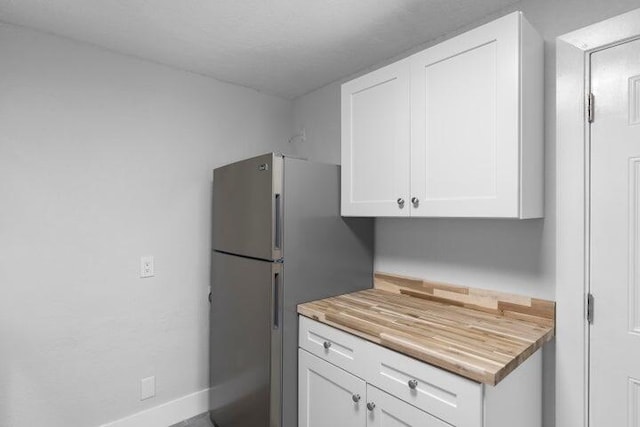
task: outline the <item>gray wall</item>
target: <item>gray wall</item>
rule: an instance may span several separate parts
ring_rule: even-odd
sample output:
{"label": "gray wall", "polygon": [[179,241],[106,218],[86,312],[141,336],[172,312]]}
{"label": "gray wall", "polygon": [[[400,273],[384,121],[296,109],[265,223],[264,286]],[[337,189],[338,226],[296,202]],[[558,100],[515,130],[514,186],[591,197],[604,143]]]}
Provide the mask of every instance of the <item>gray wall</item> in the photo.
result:
{"label": "gray wall", "polygon": [[[205,301],[209,279],[211,168],[270,149],[288,151],[292,130],[307,129],[307,142],[294,144],[298,154],[322,161],[339,164],[340,125],[339,81],[297,99],[292,103],[257,92],[18,27],[0,23],[0,317],[0,425],[89,426],[113,420],[208,387],[208,305]],[[511,10],[520,9],[546,39],[546,136],[546,219],[529,221],[430,219],[377,221],[376,267],[382,270],[554,299],[555,211],[554,40],[555,36],[640,6],[639,0],[526,0],[474,24],[479,25]],[[545,413],[547,427],[553,425],[553,346],[546,350]],[[157,398],[139,402],[139,379],[151,375],[157,378]],[[155,255],[155,278],[138,279],[140,255]],[[436,39],[390,59],[387,63],[433,45]]]}
{"label": "gray wall", "polygon": [[[527,18],[545,39],[545,92],[546,136],[545,151],[546,171],[545,218],[540,220],[440,219],[377,219],[376,224],[375,270],[390,272],[479,287],[483,287],[551,299],[555,298],[555,136],[555,37],[570,31],[639,7],[640,0],[524,0],[511,7],[464,28],[422,45],[338,82],[333,83],[294,100],[294,129],[306,129],[307,142],[295,144],[298,155],[329,162],[340,163],[340,86],[342,82],[423,49],[452,36],[514,10],[522,10]],[[544,417],[546,426],[555,426],[554,345],[548,345],[544,352]]]}
{"label": "gray wall", "polygon": [[[291,102],[239,87],[14,26],[0,24],[0,426],[93,427],[208,387],[208,293],[210,261],[211,170],[219,165],[262,152],[286,148],[291,128]],[[140,378],[156,375],[157,397],[140,403]],[[155,278],[138,279],[140,255],[155,255]]]}

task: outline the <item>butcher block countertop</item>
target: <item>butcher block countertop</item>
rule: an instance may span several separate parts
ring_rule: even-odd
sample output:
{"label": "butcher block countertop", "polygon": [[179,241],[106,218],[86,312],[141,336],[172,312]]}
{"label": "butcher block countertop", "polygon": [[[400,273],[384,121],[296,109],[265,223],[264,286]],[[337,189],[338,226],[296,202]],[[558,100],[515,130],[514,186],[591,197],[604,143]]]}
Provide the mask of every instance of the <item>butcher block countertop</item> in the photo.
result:
{"label": "butcher block countertop", "polygon": [[376,273],[374,277],[374,288],[298,305],[298,313],[305,316],[353,334],[370,341],[478,382],[495,385],[553,337],[555,322],[555,302],[477,289],[463,287],[382,273]]}

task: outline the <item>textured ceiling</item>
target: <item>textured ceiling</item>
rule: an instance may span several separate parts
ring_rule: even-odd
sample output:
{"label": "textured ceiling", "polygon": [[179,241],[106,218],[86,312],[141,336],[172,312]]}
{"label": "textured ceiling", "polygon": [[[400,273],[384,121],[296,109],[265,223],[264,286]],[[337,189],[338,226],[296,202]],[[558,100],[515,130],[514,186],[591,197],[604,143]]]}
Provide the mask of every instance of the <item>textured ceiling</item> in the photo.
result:
{"label": "textured ceiling", "polygon": [[0,20],[38,29],[213,77],[288,98],[293,98],[380,62],[415,46],[470,23],[511,4],[517,0],[0,0]]}

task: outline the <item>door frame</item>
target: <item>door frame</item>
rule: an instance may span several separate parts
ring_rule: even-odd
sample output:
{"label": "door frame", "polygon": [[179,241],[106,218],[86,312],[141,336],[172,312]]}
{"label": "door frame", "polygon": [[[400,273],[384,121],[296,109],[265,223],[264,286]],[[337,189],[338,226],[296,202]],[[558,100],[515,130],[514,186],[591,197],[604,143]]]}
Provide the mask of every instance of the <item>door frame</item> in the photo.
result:
{"label": "door frame", "polygon": [[589,328],[586,319],[586,297],[589,291],[589,248],[590,128],[587,118],[587,95],[590,91],[590,53],[640,37],[640,8],[561,36],[556,39],[556,207],[557,211],[556,248],[556,298],[558,309],[556,319],[556,425],[570,427],[589,426]]}

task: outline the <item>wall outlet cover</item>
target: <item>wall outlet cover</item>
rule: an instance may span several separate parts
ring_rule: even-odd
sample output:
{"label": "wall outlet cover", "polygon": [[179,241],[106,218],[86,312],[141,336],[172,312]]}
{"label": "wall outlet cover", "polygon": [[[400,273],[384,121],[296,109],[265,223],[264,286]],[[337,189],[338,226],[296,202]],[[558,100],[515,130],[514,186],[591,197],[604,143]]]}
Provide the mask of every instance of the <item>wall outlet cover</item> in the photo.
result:
{"label": "wall outlet cover", "polygon": [[140,278],[154,277],[154,260],[153,256],[142,256],[140,262]]}
{"label": "wall outlet cover", "polygon": [[141,379],[140,384],[140,400],[144,400],[155,397],[155,376],[145,378]]}

